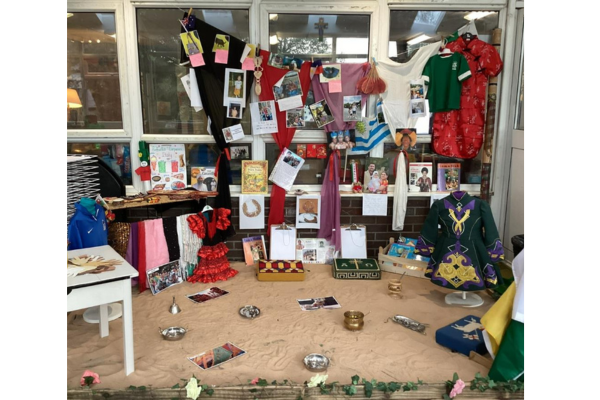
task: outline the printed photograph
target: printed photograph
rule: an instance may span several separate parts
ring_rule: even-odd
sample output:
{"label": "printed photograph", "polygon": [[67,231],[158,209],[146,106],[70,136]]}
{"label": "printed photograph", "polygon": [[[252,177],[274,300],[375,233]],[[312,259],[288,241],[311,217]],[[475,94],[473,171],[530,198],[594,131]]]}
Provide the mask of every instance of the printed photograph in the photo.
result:
{"label": "printed photograph", "polygon": [[228,69],[228,98],[244,98],[244,93],[245,79],[246,73],[242,70],[236,70]]}
{"label": "printed photograph", "polygon": [[227,111],[227,115],[229,118],[238,119],[242,119],[242,102],[230,101],[228,105]]}
{"label": "printed photograph", "polygon": [[225,295],[230,293],[217,287],[212,287],[208,289],[191,295],[185,295],[188,299],[195,303],[203,303],[210,300],[218,298]]}
{"label": "printed photograph", "polygon": [[353,130],[347,130],[343,131],[334,131],[328,134],[329,146],[332,150],[336,149],[338,150],[351,149],[356,146],[354,137],[355,131]]}
{"label": "printed photograph", "polygon": [[203,52],[201,43],[197,31],[188,32],[182,33],[180,35],[186,55],[188,56],[198,54]]}
{"label": "printed photograph", "polygon": [[321,308],[326,309],[332,309],[341,308],[341,306],[333,296],[318,298],[304,299],[297,299],[298,302],[302,311],[311,311],[321,309]]}
{"label": "printed photograph", "polygon": [[358,95],[356,96],[344,96],[343,99],[344,104],[343,109],[343,121],[345,122],[360,121],[362,118],[361,112],[362,114],[361,102],[362,96]]}
{"label": "printed photograph", "polygon": [[281,86],[273,86],[275,101],[303,94],[299,78],[298,71],[291,71],[284,76]]}
{"label": "printed photograph", "polygon": [[303,228],[319,228],[320,226],[319,220],[320,208],[320,195],[313,195],[309,196],[302,196],[297,199],[296,216],[296,225],[298,229]]}
{"label": "printed photograph", "polygon": [[153,295],[155,295],[172,286],[183,282],[182,272],[179,265],[179,261],[174,261],[163,265],[147,271],[147,283]]}
{"label": "printed photograph", "polygon": [[411,110],[411,115],[412,117],[425,115],[425,101],[423,100],[414,100],[410,102]]}
{"label": "printed photograph", "polygon": [[259,102],[259,109],[261,120],[262,121],[272,121],[273,119],[273,111],[271,107],[271,103],[269,102]]}
{"label": "printed photograph", "polygon": [[231,145],[230,150],[231,159],[250,159],[250,157],[249,146],[232,146]]}
{"label": "printed photograph", "polygon": [[302,259],[303,261],[308,263],[312,263],[316,262],[317,258],[317,250],[315,249],[304,249],[302,253]]}
{"label": "printed photograph", "polygon": [[417,136],[416,129],[412,128],[404,128],[402,129],[398,129],[396,130],[394,139],[397,146],[404,150],[408,152],[416,152]]}
{"label": "printed photograph", "polygon": [[363,190],[365,193],[378,194],[387,194],[389,182],[390,168],[389,169],[390,160],[383,158],[368,157],[365,164],[366,166],[364,174]]}
{"label": "printed photograph", "polygon": [[319,81],[322,83],[334,80],[341,80],[341,64],[327,64],[323,66],[323,72],[319,76]]}
{"label": "printed photograph", "polygon": [[221,346],[200,354],[187,358],[191,362],[202,369],[206,370],[245,354],[246,352],[235,345],[228,342]]}
{"label": "printed photograph", "polygon": [[411,100],[422,99],[424,99],[424,88],[422,83],[410,83],[410,86]]}
{"label": "printed photograph", "polygon": [[286,111],[286,128],[301,128],[305,126],[304,121],[304,108],[297,108],[291,109]]}
{"label": "printed photograph", "polygon": [[320,101],[310,105],[309,108],[313,118],[319,128],[320,128],[332,122],[335,120],[330,110],[326,100],[324,99]]}
{"label": "printed photograph", "polygon": [[295,168],[302,164],[302,158],[296,155],[290,151],[288,149],[285,154],[283,158],[283,162],[284,162],[291,166]]}
{"label": "printed photograph", "polygon": [[215,38],[215,39],[213,47],[212,52],[215,52],[217,50],[229,50],[230,35],[217,34]]}

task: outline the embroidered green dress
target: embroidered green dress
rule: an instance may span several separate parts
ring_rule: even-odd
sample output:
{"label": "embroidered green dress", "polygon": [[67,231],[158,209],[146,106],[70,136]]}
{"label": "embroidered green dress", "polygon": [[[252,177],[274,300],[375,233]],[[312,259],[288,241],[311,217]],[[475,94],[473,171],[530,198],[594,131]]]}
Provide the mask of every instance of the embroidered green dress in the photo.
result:
{"label": "embroidered green dress", "polygon": [[[488,288],[494,288],[503,283],[499,269],[496,263],[504,258],[503,249],[490,207],[487,202],[461,191],[457,191],[444,198],[434,202],[423,227],[415,249],[415,253],[431,258],[424,275],[435,284],[443,287],[465,291],[476,291]],[[442,228],[439,234],[438,224]]]}

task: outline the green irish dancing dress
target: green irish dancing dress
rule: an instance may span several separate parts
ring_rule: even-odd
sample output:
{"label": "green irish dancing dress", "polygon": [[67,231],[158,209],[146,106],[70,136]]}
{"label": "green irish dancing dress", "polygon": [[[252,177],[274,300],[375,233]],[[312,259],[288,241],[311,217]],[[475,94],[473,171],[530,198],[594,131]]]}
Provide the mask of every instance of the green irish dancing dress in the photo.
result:
{"label": "green irish dancing dress", "polygon": [[[457,191],[444,198],[434,202],[423,227],[415,249],[415,253],[431,258],[424,274],[435,284],[443,287],[465,291],[475,291],[487,288],[494,288],[503,283],[498,267],[496,263],[504,258],[503,249],[490,207],[486,202],[461,191]],[[438,231],[438,225],[441,226],[441,235]]]}

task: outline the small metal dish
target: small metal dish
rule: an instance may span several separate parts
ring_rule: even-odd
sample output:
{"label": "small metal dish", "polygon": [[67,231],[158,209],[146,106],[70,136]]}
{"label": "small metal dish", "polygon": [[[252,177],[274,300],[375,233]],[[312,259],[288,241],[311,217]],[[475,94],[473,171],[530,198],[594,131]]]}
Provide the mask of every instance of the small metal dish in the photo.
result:
{"label": "small metal dish", "polygon": [[255,306],[251,305],[247,305],[239,309],[239,314],[244,317],[250,319],[251,319],[255,318],[259,316],[261,312],[259,308]]}
{"label": "small metal dish", "polygon": [[164,340],[173,341],[181,340],[185,335],[187,331],[185,328],[181,327],[170,327],[163,330],[163,329],[159,327],[159,331]]}
{"label": "small metal dish", "polygon": [[329,358],[324,355],[315,353],[311,353],[305,357],[303,361],[305,366],[309,371],[314,372],[321,372],[326,371],[330,363]]}

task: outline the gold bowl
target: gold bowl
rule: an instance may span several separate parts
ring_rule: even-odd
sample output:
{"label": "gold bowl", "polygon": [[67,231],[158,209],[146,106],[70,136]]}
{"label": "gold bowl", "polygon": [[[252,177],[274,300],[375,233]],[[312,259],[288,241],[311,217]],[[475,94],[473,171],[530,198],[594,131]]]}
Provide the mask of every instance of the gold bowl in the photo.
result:
{"label": "gold bowl", "polygon": [[351,310],[344,313],[344,327],[349,330],[354,331],[362,330],[364,323],[364,314],[359,311]]}

